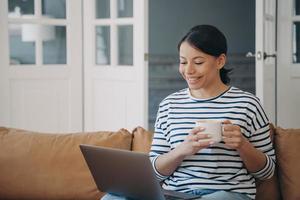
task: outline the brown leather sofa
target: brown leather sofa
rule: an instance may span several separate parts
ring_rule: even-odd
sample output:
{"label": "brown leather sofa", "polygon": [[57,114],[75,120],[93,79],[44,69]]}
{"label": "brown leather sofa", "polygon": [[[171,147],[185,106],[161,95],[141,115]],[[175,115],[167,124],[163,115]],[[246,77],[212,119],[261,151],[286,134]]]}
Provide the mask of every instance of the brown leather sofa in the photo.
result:
{"label": "brown leather sofa", "polygon": [[[149,152],[152,137],[152,133],[139,127],[130,132],[124,129],[114,132],[108,132],[104,131],[84,133],[55,134],[47,133],[39,133],[31,131],[0,127],[0,199],[55,199],[59,200],[68,199],[98,199],[104,194],[97,189],[95,184],[79,149],[79,144],[88,144],[144,152]],[[257,182],[257,199],[262,200],[274,200],[278,199],[293,200],[300,199],[300,129],[291,129],[273,128],[272,135],[274,142],[278,162],[276,174],[272,179]]]}

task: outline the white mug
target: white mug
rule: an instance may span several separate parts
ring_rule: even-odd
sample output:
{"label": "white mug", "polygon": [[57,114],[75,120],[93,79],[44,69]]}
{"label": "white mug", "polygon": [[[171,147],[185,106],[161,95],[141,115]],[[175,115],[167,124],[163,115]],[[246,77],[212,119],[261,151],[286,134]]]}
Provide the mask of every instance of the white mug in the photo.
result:
{"label": "white mug", "polygon": [[208,139],[204,139],[200,141],[211,141],[218,142],[222,141],[222,126],[223,126],[221,121],[213,120],[200,120],[195,122],[196,126],[199,126],[205,128],[205,130],[200,133],[207,134],[211,137]]}

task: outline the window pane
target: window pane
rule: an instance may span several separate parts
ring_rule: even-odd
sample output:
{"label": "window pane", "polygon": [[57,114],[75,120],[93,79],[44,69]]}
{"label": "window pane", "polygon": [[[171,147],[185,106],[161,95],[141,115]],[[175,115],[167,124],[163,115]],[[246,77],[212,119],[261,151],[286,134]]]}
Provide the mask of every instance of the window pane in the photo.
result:
{"label": "window pane", "polygon": [[300,61],[300,22],[294,22],[293,27],[293,40],[292,44],[293,48],[293,63],[299,63]]}
{"label": "window pane", "polygon": [[41,33],[43,44],[43,64],[66,64],[67,57],[66,54],[67,54],[66,49],[66,27],[64,26],[57,26],[43,25],[45,26],[41,26]]}
{"label": "window pane", "polygon": [[33,15],[34,13],[34,0],[9,0],[8,3],[9,17],[20,17],[22,15]]}
{"label": "window pane", "polygon": [[66,18],[66,1],[64,0],[42,0],[42,15],[45,15],[51,18]]}
{"label": "window pane", "polygon": [[96,0],[96,18],[110,18],[110,0]]}
{"label": "window pane", "polygon": [[295,0],[294,3],[294,15],[300,15],[300,0]]}
{"label": "window pane", "polygon": [[97,26],[96,29],[96,64],[101,65],[109,65],[110,63],[110,27],[108,26]]}
{"label": "window pane", "polygon": [[123,26],[118,26],[118,64],[121,65],[133,65],[133,26],[131,25],[121,25]]}
{"label": "window pane", "polygon": [[30,39],[27,34],[26,30],[26,26],[30,26],[36,28],[36,25],[32,24],[22,24],[24,25],[16,24],[9,24],[9,38],[10,58],[10,64],[15,64],[13,65],[22,64],[35,64],[35,41],[31,40]]}
{"label": "window pane", "polygon": [[118,17],[122,18],[123,17],[133,17],[133,0],[119,0],[117,1],[118,3]]}

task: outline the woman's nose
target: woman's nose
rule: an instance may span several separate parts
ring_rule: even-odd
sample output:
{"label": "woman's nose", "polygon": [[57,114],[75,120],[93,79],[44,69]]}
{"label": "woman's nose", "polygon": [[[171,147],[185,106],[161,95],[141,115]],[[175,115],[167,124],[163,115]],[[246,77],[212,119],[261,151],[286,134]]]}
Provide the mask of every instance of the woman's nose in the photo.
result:
{"label": "woman's nose", "polygon": [[195,70],[193,65],[191,64],[187,64],[186,67],[186,71],[185,69],[186,73],[190,74],[194,73]]}

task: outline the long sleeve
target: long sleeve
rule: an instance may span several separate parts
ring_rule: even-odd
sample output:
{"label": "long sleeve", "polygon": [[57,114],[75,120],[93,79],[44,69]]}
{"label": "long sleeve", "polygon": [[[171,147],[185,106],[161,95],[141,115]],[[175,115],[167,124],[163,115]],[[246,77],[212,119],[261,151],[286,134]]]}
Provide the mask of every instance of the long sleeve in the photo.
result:
{"label": "long sleeve", "polygon": [[153,168],[159,181],[161,181],[169,177],[161,174],[157,171],[155,166],[155,162],[158,157],[159,156],[170,151],[171,150],[170,145],[167,141],[166,134],[166,124],[167,112],[167,108],[168,104],[165,104],[161,103],[158,110],[157,117],[155,125],[155,131],[152,143],[150,154],[150,160],[153,166]]}
{"label": "long sleeve", "polygon": [[266,163],[264,167],[260,170],[252,174],[255,178],[260,179],[267,179],[272,177],[274,173],[276,160],[275,154],[272,142],[270,138],[270,128],[268,120],[258,100],[253,103],[255,113],[252,118],[252,123],[251,121],[252,126],[251,128],[253,132],[251,136],[250,141],[253,145],[256,148],[265,154],[266,158]]}

